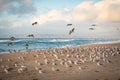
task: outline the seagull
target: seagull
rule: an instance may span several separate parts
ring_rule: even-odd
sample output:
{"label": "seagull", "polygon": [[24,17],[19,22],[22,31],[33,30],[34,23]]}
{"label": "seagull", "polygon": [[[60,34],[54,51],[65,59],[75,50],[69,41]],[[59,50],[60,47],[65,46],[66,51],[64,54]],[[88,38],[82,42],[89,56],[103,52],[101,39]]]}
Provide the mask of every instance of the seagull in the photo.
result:
{"label": "seagull", "polygon": [[93,26],[97,26],[94,24],[90,25]]}
{"label": "seagull", "polygon": [[73,29],[69,31],[69,35],[70,35],[74,32],[75,28],[71,28]]}
{"label": "seagull", "polygon": [[67,26],[71,26],[73,24],[67,24]]}
{"label": "seagull", "polygon": [[38,23],[36,22],[32,23],[33,26]]}
{"label": "seagull", "polygon": [[17,38],[14,37],[10,37],[10,40],[13,41]]}
{"label": "seagull", "polygon": [[96,28],[89,28],[89,30],[94,30]]}
{"label": "seagull", "polygon": [[29,34],[28,36],[27,34],[27,37],[34,38],[34,35],[33,34]]}

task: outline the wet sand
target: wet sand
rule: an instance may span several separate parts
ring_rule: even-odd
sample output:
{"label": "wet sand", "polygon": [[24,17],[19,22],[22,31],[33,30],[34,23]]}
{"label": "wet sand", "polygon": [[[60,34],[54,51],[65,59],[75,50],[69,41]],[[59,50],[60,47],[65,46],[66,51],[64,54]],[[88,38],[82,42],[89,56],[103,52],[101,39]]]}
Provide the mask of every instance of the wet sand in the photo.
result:
{"label": "wet sand", "polygon": [[120,43],[107,43],[105,44],[96,44],[81,46],[74,47],[58,48],[51,49],[45,50],[41,50],[22,52],[15,52],[4,54],[0,54],[0,80],[120,80]]}

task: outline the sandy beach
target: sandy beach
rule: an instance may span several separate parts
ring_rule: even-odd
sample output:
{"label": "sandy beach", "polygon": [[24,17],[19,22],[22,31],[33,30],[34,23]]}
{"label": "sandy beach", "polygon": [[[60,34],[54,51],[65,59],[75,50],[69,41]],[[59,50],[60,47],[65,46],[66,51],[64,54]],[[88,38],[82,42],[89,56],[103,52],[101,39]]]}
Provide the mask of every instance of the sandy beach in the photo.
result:
{"label": "sandy beach", "polygon": [[102,44],[94,44],[81,46],[73,47],[57,48],[45,50],[41,50],[22,52],[15,52],[3,54],[0,54],[0,80],[120,80],[120,43],[106,43]]}

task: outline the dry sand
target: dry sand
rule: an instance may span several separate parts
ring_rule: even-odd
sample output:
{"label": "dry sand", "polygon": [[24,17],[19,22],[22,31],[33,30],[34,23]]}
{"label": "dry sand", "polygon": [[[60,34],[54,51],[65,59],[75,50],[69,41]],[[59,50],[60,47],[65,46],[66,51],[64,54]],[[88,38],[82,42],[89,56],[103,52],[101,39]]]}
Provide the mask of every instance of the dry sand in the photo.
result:
{"label": "dry sand", "polygon": [[0,54],[0,80],[120,80],[120,43],[113,43],[109,44],[97,44],[81,46],[73,47],[60,48],[45,50],[41,50],[22,52],[16,52],[4,54]]}

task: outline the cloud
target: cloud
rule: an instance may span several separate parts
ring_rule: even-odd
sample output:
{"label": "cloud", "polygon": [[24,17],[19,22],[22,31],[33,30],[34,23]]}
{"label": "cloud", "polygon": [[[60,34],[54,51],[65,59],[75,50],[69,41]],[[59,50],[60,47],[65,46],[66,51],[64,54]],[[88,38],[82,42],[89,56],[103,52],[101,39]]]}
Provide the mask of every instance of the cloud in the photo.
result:
{"label": "cloud", "polygon": [[30,14],[35,12],[36,10],[36,9],[33,5],[33,0],[0,0],[0,12],[3,13],[5,12],[11,14]]}
{"label": "cloud", "polygon": [[92,1],[87,1],[80,4],[74,8],[72,13],[74,21],[80,22],[85,21],[101,22],[120,22],[120,14],[119,16],[120,10],[120,0],[114,0],[116,1],[112,0],[101,0],[103,1],[98,1],[100,2],[95,3]]}
{"label": "cloud", "polygon": [[114,0],[116,1],[112,0],[104,0],[104,1],[96,3],[95,5],[96,9],[96,12],[98,12],[96,19],[96,21],[103,22],[120,22],[120,14],[119,16],[120,10],[120,0]]}
{"label": "cloud", "polygon": [[38,16],[35,18],[31,20],[31,23],[36,21],[40,24],[44,24],[48,22],[60,21],[64,21],[69,22],[71,17],[69,13],[68,14],[69,10],[70,9],[65,8],[67,9],[61,10],[52,10],[46,14],[45,14]]}
{"label": "cloud", "polygon": [[90,21],[93,17],[94,19],[94,14],[93,16],[94,12],[93,8],[94,10],[93,6],[95,4],[91,1],[86,1],[88,2],[84,2],[78,5],[74,8],[72,12],[74,22],[75,20],[75,22],[79,22]]}
{"label": "cloud", "polygon": [[50,21],[58,21],[73,22],[98,22],[98,23],[101,22],[99,23],[110,22],[120,22],[120,14],[119,16],[120,10],[120,0],[101,0],[103,1],[96,2],[96,3],[92,1],[85,1],[74,7],[74,8],[70,10],[70,9],[65,8],[62,10],[52,10],[50,11],[46,14],[44,14],[36,16],[36,18],[32,19],[32,21],[30,22],[38,21],[40,25],[41,24],[44,24]]}
{"label": "cloud", "polygon": [[14,0],[1,0],[0,3],[0,11],[3,11],[9,9],[10,5],[11,7],[12,2],[16,1]]}
{"label": "cloud", "polygon": [[28,24],[29,24],[27,20],[23,20],[23,17],[22,17],[18,19],[17,18],[16,20],[17,16],[5,16],[7,17],[2,18],[4,17],[1,17],[0,22],[0,27],[1,29],[5,29],[10,28],[8,29],[12,28],[16,28],[21,27],[28,26]]}

